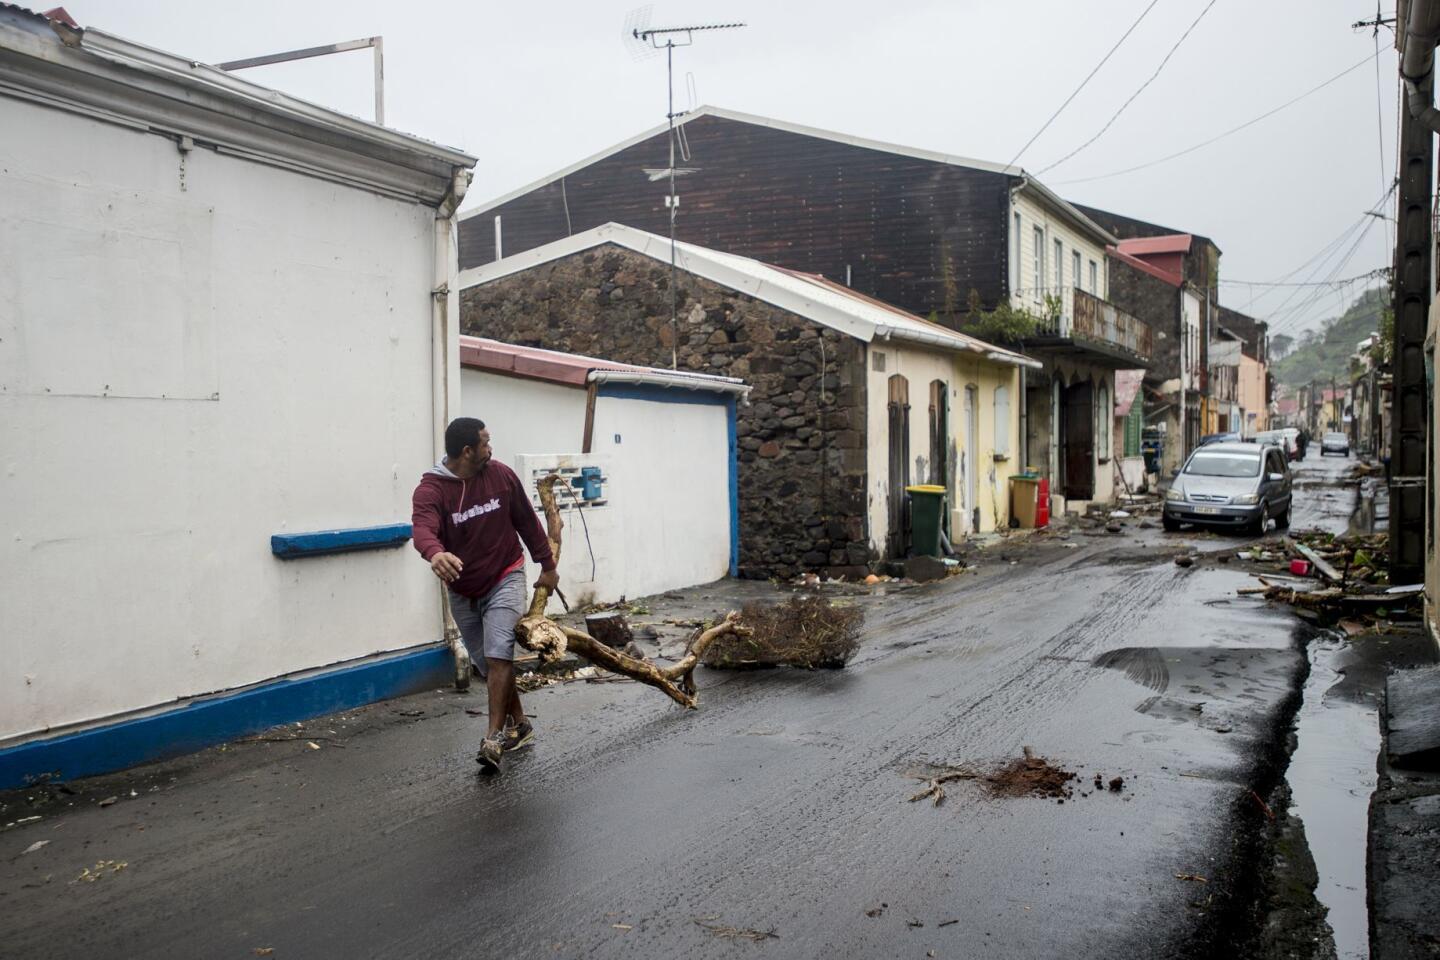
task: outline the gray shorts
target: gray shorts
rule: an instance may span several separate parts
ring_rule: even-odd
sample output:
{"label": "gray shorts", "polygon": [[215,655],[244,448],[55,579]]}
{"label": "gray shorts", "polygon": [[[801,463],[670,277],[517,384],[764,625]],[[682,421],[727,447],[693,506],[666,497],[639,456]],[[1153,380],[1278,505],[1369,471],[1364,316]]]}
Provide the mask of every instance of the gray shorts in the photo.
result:
{"label": "gray shorts", "polygon": [[450,590],[449,595],[452,614],[472,661],[483,677],[487,672],[485,660],[489,658],[507,660],[514,659],[515,626],[524,613],[526,597],[524,570],[516,570],[505,576],[487,595],[473,600]]}

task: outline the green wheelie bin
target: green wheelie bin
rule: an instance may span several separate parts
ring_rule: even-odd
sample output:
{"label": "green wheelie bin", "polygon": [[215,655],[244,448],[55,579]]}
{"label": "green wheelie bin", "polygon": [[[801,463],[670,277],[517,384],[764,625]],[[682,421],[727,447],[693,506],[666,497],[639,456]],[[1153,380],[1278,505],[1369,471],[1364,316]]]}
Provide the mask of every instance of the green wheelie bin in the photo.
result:
{"label": "green wheelie bin", "polygon": [[941,536],[946,505],[946,489],[943,485],[926,485],[906,486],[911,502],[911,544],[914,555],[925,555],[939,558],[943,556],[941,548]]}

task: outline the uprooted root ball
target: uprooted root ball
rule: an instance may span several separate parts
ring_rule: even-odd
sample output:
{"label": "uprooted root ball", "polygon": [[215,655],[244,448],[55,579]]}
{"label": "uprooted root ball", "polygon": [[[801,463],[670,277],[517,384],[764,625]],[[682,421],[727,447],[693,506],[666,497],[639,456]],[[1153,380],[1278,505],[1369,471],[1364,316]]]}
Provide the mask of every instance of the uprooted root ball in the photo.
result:
{"label": "uprooted root ball", "polygon": [[732,669],[785,665],[807,669],[843,667],[859,647],[864,611],[852,606],[838,606],[819,596],[796,596],[777,604],[750,603],[743,608],[740,619],[749,632],[745,635],[731,635],[718,638],[704,653],[703,662],[711,668]]}

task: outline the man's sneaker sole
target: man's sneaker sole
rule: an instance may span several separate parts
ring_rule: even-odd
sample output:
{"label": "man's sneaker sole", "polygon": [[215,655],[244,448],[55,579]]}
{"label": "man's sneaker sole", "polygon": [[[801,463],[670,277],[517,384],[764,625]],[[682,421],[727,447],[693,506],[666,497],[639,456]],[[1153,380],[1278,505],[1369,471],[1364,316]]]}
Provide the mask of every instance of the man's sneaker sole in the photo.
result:
{"label": "man's sneaker sole", "polygon": [[483,747],[477,754],[475,759],[484,771],[494,772],[498,773],[501,768],[501,763],[503,756],[503,750],[493,757],[488,755]]}

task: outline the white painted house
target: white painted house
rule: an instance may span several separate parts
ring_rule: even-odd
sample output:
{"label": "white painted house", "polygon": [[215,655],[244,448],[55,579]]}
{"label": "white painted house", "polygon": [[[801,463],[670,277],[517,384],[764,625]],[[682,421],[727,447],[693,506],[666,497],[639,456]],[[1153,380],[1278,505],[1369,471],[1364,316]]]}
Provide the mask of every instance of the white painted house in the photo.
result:
{"label": "white painted house", "polygon": [[739,379],[633,365],[463,335],[460,339],[462,413],[487,423],[496,457],[513,467],[534,496],[535,480],[558,471],[566,482],[557,498],[565,528],[559,572],[572,605],[639,597],[716,580],[735,572],[739,532],[735,438],[736,408],[750,389]]}
{"label": "white painted house", "polygon": [[4,534],[0,555],[0,788],[40,775],[68,777],[97,772],[406,688],[449,670],[437,582],[407,546],[410,492],[436,453],[446,417],[458,404],[452,217],[469,181],[472,156],[292,98],[192,60],[4,5],[0,10],[0,371],[0,505]]}

